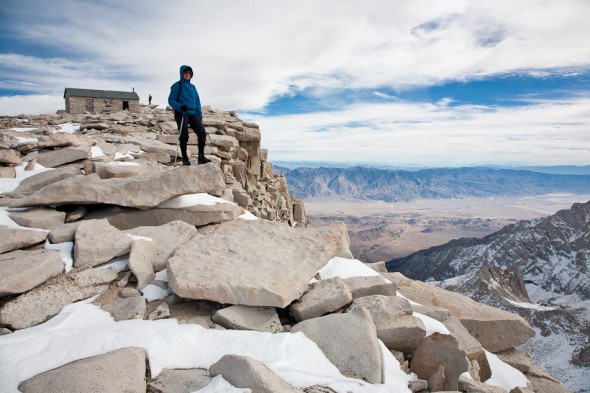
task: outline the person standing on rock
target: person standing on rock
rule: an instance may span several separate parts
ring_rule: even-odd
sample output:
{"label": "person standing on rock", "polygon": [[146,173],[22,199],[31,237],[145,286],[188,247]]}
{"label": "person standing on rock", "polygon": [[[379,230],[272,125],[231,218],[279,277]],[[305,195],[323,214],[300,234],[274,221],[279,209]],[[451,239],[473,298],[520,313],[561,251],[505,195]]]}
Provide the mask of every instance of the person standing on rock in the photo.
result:
{"label": "person standing on rock", "polygon": [[195,87],[191,82],[193,75],[193,71],[191,67],[183,64],[180,68],[180,80],[176,82],[172,85],[168,101],[169,105],[174,109],[175,120],[178,126],[179,132],[179,141],[183,165],[191,165],[187,151],[187,145],[189,137],[188,130],[189,125],[197,135],[198,139],[198,164],[203,164],[212,162],[204,156],[204,151],[206,140],[206,132],[202,122],[203,118],[202,110],[199,95]]}

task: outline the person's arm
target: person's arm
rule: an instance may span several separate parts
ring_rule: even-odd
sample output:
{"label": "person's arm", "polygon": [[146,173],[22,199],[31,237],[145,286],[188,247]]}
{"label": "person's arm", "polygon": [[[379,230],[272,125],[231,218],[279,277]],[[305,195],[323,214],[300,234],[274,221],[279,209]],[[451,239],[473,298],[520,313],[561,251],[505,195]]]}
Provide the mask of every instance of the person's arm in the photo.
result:
{"label": "person's arm", "polygon": [[177,111],[182,111],[181,106],[182,108],[182,104],[177,101],[177,97],[179,94],[180,84],[177,82],[171,86],[171,90],[168,99],[168,103],[170,107]]}

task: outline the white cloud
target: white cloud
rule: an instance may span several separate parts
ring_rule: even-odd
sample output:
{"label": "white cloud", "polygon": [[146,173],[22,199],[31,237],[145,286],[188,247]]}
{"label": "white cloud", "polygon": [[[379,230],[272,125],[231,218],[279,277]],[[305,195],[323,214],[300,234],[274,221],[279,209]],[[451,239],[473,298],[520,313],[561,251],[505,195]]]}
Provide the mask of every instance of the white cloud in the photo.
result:
{"label": "white cloud", "polygon": [[20,11],[32,19],[20,22],[17,27],[22,37],[78,55],[81,60],[65,60],[61,58],[5,55],[2,64],[12,63],[13,68],[28,70],[18,79],[18,73],[2,71],[1,79],[38,83],[40,89],[61,92],[67,86],[130,90],[135,87],[142,97],[152,93],[155,103],[165,104],[170,85],[178,76],[178,66],[187,63],[195,68],[197,81],[205,102],[221,108],[245,110],[260,109],[274,97],[294,89],[315,88],[376,88],[385,86],[397,89],[506,72],[567,67],[588,67],[590,63],[590,48],[587,44],[590,28],[583,15],[590,15],[589,5],[585,0],[556,2],[529,0],[514,2],[447,0],[434,2],[423,0],[408,2],[374,1],[361,3],[343,0],[318,2],[310,0],[284,1],[248,1],[193,2],[175,1],[166,3],[130,1],[126,6],[89,2],[83,6],[69,2],[35,3],[35,13]]}
{"label": "white cloud", "polygon": [[[304,90],[319,102],[325,97],[334,97],[334,90],[376,91],[372,97],[393,98],[391,104],[338,107],[339,111],[273,118],[258,117],[272,157],[330,159],[348,157],[360,161],[467,164],[483,162],[588,163],[587,139],[581,135],[589,116],[580,114],[580,102],[536,103],[530,108],[505,109],[451,106],[452,95],[435,103],[403,103],[392,95],[411,87],[439,85],[449,81],[462,81],[495,75],[522,74],[539,77],[572,75],[590,69],[590,23],[590,3],[585,0],[566,0],[558,2],[523,0],[516,2],[488,0],[392,1],[315,0],[191,2],[187,1],[151,2],[133,0],[122,4],[114,1],[74,3],[67,1],[44,2],[22,1],[3,8],[10,16],[6,27],[24,46],[0,55],[0,89],[37,95],[0,98],[0,114],[53,112],[64,107],[62,95],[65,87],[136,91],[144,104],[151,93],[154,104],[166,105],[170,86],[177,78],[180,64],[191,64],[203,104],[226,110],[260,111],[276,97]],[[29,45],[56,49],[36,56]],[[566,110],[576,111],[579,120],[567,120]]]}
{"label": "white cloud", "polygon": [[393,100],[397,99],[398,98],[392,95],[377,91],[376,90],[373,94],[378,97],[386,99]]}
{"label": "white cloud", "polygon": [[442,106],[447,106],[456,100],[454,100],[451,98],[445,97],[437,102],[436,104]]}
{"label": "white cloud", "polygon": [[590,135],[587,128],[590,123],[590,99],[579,98],[566,103],[547,101],[528,106],[504,108],[473,106],[451,106],[426,103],[395,103],[354,105],[335,111],[273,117],[251,116],[247,120],[257,122],[263,131],[262,147],[269,148],[270,161],[291,160],[400,165],[453,166],[491,164],[520,165],[550,165],[555,164],[587,165],[590,161]]}
{"label": "white cloud", "polygon": [[45,95],[32,95],[28,96],[18,95],[19,96],[4,97],[0,97],[0,114],[14,116],[22,114],[34,114],[55,113],[57,109],[65,109],[64,99],[60,97]]}

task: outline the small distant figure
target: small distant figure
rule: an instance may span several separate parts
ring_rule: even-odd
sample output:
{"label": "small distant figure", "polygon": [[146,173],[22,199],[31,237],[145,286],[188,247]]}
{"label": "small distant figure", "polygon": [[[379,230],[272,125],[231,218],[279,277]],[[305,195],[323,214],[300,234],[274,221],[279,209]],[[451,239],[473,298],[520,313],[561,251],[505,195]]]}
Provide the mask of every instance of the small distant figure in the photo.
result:
{"label": "small distant figure", "polygon": [[151,105],[152,98],[151,93],[148,98],[149,105]]}

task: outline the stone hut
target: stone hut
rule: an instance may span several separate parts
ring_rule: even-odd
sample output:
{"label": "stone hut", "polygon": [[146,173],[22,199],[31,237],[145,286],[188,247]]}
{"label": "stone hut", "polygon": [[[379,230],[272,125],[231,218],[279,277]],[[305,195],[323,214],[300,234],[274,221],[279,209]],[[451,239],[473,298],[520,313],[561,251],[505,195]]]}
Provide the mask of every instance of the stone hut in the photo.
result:
{"label": "stone hut", "polygon": [[134,92],[111,91],[70,88],[66,88],[64,92],[65,106],[66,113],[77,114],[88,112],[93,113],[118,112],[123,110],[127,110],[132,113],[138,113],[140,108],[139,101],[139,96]]}

